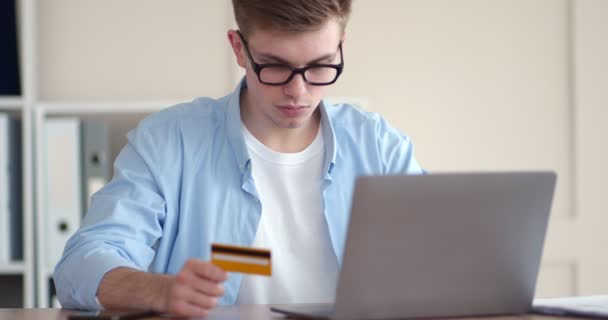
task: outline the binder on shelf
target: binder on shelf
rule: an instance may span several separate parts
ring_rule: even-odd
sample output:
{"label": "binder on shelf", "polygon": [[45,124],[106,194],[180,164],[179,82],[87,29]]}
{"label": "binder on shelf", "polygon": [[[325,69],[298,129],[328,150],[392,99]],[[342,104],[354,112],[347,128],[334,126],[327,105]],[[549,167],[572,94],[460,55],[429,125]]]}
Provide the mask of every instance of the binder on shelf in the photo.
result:
{"label": "binder on shelf", "polygon": [[78,118],[47,118],[44,124],[44,137],[45,141],[44,160],[45,165],[44,172],[45,180],[44,205],[42,206],[45,232],[44,245],[45,266],[48,270],[52,270],[61,257],[65,244],[69,238],[79,226],[82,208],[81,167],[81,147],[80,124]]}
{"label": "binder on shelf", "polygon": [[83,197],[82,201],[83,207],[82,211],[83,215],[87,212],[90,202],[91,196],[107,183],[110,177],[110,155],[108,139],[109,137],[108,125],[106,123],[99,121],[86,120],[81,122],[82,142],[82,177]]}
{"label": "binder on shelf", "polygon": [[9,148],[11,156],[9,163],[9,181],[10,185],[9,196],[9,206],[11,233],[11,244],[10,248],[12,261],[23,261],[23,206],[22,193],[23,189],[22,184],[22,138],[21,121],[13,118],[9,125],[10,136],[12,137],[9,142]]}
{"label": "binder on shelf", "polygon": [[0,51],[0,95],[9,95],[13,96],[21,94],[21,90],[17,41],[16,4],[16,0],[5,0],[0,2],[0,48],[2,48]]}
{"label": "binder on shelf", "polygon": [[8,116],[4,114],[0,114],[0,229],[0,263],[6,263],[10,261],[10,238],[9,234],[10,230],[8,203],[9,194],[8,193],[9,184],[8,179],[8,164],[10,156],[7,151],[8,149],[8,142],[10,139],[8,132],[9,132],[8,125],[9,121]]}
{"label": "binder on shelf", "polygon": [[0,263],[8,263],[23,259],[22,230],[23,230],[22,205],[21,135],[21,127],[20,120],[13,118],[6,114],[0,112]]}

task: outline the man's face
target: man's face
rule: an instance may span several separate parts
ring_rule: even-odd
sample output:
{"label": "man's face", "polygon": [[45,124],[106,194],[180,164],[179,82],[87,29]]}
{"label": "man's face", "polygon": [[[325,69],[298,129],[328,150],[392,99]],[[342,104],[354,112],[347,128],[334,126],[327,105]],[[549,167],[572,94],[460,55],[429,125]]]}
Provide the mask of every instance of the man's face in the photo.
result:
{"label": "man's face", "polygon": [[[325,93],[327,86],[315,86],[306,83],[301,74],[297,74],[286,84],[275,86],[264,84],[259,81],[258,76],[254,71],[245,47],[236,33],[229,34],[230,38],[240,66],[246,68],[246,78],[248,89],[244,103],[250,118],[257,122],[254,126],[266,129],[273,129],[300,128],[308,125],[314,119],[313,115]],[[296,33],[289,33],[277,31],[254,30],[245,40],[253,61],[258,64],[285,64],[293,67],[300,68],[315,64],[339,64],[341,59],[338,47],[341,42],[343,34],[339,23],[332,19],[327,22],[323,27],[315,31]]]}

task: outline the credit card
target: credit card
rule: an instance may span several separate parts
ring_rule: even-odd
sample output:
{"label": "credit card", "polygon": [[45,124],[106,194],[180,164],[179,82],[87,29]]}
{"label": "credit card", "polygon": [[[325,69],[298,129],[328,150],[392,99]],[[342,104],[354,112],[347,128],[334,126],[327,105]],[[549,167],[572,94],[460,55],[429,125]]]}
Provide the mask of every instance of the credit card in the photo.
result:
{"label": "credit card", "polygon": [[270,250],[213,243],[211,247],[211,263],[216,265],[227,271],[270,276],[272,272],[271,255]]}

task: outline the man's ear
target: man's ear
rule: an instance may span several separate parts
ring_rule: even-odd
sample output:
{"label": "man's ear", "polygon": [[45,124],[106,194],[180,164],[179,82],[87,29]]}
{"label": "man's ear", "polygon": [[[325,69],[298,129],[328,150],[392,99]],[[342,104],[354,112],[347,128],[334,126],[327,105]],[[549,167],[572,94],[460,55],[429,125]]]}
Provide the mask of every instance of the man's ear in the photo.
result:
{"label": "man's ear", "polygon": [[237,33],[236,30],[230,30],[227,32],[227,36],[236,59],[238,65],[242,67],[242,68],[246,68],[246,62],[244,50],[243,45],[241,39]]}

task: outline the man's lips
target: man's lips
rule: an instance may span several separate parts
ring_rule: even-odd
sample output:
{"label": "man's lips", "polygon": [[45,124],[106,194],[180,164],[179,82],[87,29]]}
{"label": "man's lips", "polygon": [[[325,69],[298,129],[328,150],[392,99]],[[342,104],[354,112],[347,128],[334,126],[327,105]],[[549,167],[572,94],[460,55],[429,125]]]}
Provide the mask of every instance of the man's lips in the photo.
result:
{"label": "man's lips", "polygon": [[306,106],[300,105],[279,105],[278,107],[282,109],[297,110],[299,109],[306,108]]}
{"label": "man's lips", "polygon": [[305,113],[307,108],[306,106],[298,105],[281,105],[276,107],[286,116],[291,117],[297,117],[301,116]]}

